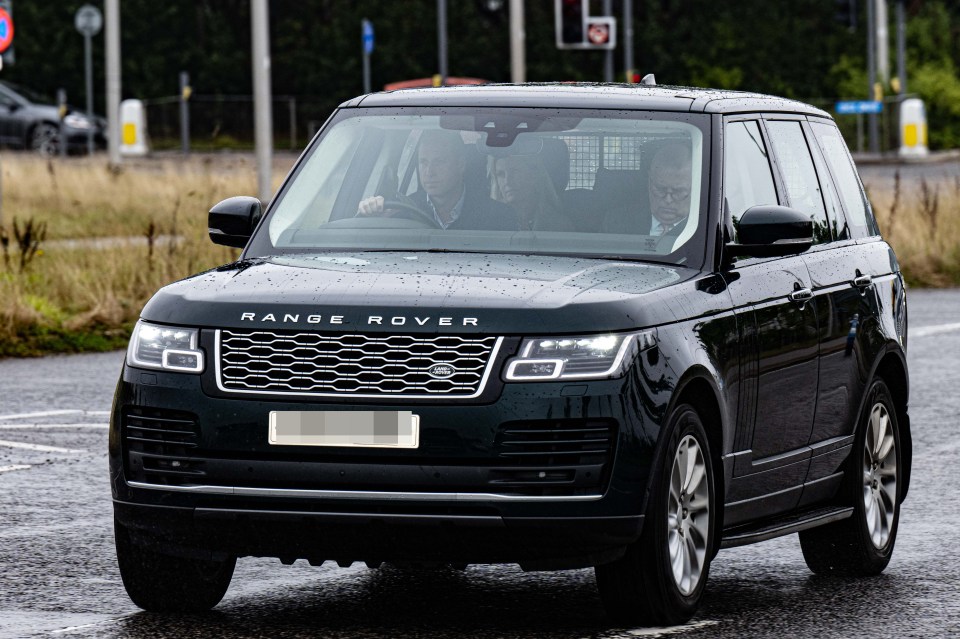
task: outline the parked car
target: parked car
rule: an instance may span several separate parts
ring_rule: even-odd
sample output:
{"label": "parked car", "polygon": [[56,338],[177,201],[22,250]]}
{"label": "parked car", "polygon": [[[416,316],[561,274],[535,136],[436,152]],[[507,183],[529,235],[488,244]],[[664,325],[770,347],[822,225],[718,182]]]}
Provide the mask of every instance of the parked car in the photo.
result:
{"label": "parked car", "polygon": [[104,118],[69,109],[61,120],[59,107],[40,95],[24,87],[0,80],[0,144],[14,148],[30,149],[45,155],[53,155],[59,151],[61,140],[65,139],[70,152],[82,152],[88,148],[88,131],[93,131],[94,143],[97,148],[103,148],[105,144],[106,122]]}
{"label": "parked car", "polygon": [[302,156],[265,212],[256,198],[235,196],[208,213],[212,241],[244,249],[237,261],[164,287],[146,305],[131,339],[111,418],[109,452],[119,567],[129,596],[146,610],[201,610],[217,605],[228,588],[237,558],[249,555],[348,563],[517,563],[528,571],[595,567],[600,596],[611,618],[623,623],[675,624],[695,615],[718,550],[798,532],[804,558],[813,572],[861,576],[881,573],[890,559],[910,478],[906,295],[897,258],[881,236],[846,145],[830,115],[807,104],[758,94],[673,87],[564,84],[417,89],[357,97],[341,105]]}

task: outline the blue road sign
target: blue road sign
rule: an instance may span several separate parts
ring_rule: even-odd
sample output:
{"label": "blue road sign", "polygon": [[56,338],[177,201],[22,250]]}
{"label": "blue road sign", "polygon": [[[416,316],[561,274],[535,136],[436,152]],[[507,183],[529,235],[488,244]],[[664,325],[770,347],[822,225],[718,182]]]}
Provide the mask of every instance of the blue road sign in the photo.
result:
{"label": "blue road sign", "polygon": [[372,53],[374,48],[374,31],[372,23],[368,20],[364,19],[362,22],[362,40],[364,53],[368,55]]}
{"label": "blue road sign", "polygon": [[881,101],[842,101],[836,103],[835,108],[837,114],[858,114],[881,113],[883,105]]}

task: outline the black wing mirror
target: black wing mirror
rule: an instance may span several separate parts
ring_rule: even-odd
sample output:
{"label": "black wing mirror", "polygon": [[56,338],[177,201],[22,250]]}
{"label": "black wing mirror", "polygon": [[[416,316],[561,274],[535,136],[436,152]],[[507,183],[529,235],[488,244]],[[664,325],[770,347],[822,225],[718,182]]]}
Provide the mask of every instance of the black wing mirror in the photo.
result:
{"label": "black wing mirror", "polygon": [[783,256],[802,253],[813,245],[813,225],[810,215],[791,208],[772,205],[762,205],[750,208],[742,214],[736,226],[739,243],[726,243],[728,255],[735,256],[766,257]]}
{"label": "black wing mirror", "polygon": [[246,196],[238,196],[226,199],[218,203],[211,208],[208,215],[208,231],[211,240],[217,244],[239,248],[243,248],[249,240],[262,215],[262,204],[257,198]]}

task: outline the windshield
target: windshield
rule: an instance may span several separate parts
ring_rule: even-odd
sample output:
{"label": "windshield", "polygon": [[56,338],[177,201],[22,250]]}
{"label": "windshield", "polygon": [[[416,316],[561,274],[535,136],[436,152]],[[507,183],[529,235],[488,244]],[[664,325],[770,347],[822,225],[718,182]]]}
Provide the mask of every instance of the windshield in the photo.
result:
{"label": "windshield", "polygon": [[699,266],[704,254],[708,116],[693,114],[629,111],[468,108],[342,109],[299,165],[248,248],[245,257],[301,252],[352,250],[494,252],[633,258]]}

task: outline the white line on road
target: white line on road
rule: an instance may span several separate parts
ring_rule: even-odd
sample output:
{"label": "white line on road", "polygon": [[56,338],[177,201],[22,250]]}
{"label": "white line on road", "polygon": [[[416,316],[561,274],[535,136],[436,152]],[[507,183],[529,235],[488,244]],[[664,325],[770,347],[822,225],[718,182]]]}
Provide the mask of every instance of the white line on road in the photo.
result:
{"label": "white line on road", "polygon": [[952,323],[948,324],[945,324],[929,326],[924,326],[908,330],[908,337],[913,338],[918,338],[949,332],[960,330],[960,323]]}
{"label": "white line on road", "polygon": [[18,423],[16,424],[0,424],[0,431],[9,430],[29,430],[52,429],[67,429],[71,428],[90,429],[109,429],[109,423]]}
{"label": "white line on road", "polygon": [[0,415],[0,420],[23,419],[30,418],[76,414],[83,414],[84,411],[77,409],[71,410],[59,410],[36,412],[4,415]]}
{"label": "white line on road", "polygon": [[0,473],[8,472],[12,471],[29,469],[31,467],[30,465],[16,464],[17,465],[0,466]]}
{"label": "white line on road", "polygon": [[125,615],[92,623],[69,627],[52,631],[48,634],[55,635],[65,633],[71,633],[75,631],[82,630],[119,622],[135,615],[141,614],[140,610],[126,615]]}
{"label": "white line on road", "polygon": [[84,453],[88,451],[79,449],[69,449],[65,448],[20,442],[0,440],[0,447],[16,448],[44,452],[69,453]]}
{"label": "white line on road", "polygon": [[720,621],[710,620],[705,620],[680,626],[652,628],[628,629],[614,631],[600,635],[604,639],[615,639],[639,637],[661,637],[680,634],[720,624]]}

